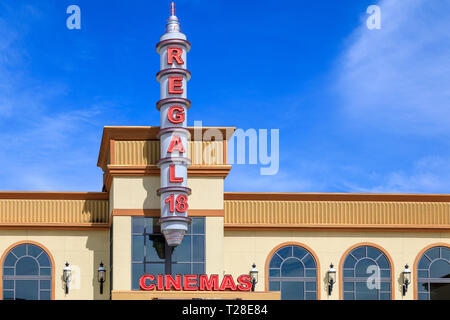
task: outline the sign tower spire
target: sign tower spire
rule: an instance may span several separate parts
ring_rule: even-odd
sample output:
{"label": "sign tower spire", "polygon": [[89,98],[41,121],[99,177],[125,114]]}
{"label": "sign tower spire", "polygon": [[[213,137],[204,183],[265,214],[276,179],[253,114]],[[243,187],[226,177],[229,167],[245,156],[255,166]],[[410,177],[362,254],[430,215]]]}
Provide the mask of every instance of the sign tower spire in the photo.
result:
{"label": "sign tower spire", "polygon": [[158,163],[160,170],[160,187],[157,191],[161,205],[161,217],[159,221],[161,225],[161,230],[169,246],[176,246],[181,244],[191,219],[187,216],[188,212],[188,196],[192,192],[187,186],[187,169],[190,164],[190,160],[187,156],[187,144],[190,139],[190,134],[187,128],[187,112],[191,104],[187,97],[187,83],[190,79],[190,73],[187,69],[187,63],[186,56],[190,49],[190,44],[181,30],[180,24],[175,11],[175,4],[173,1],[170,6],[170,16],[167,21],[165,33],[160,38],[160,42],[156,45],[156,50],[160,56],[160,70],[155,77],[160,84],[160,100],[155,104],[161,115],[159,136],[160,142],[160,151],[161,157]]}

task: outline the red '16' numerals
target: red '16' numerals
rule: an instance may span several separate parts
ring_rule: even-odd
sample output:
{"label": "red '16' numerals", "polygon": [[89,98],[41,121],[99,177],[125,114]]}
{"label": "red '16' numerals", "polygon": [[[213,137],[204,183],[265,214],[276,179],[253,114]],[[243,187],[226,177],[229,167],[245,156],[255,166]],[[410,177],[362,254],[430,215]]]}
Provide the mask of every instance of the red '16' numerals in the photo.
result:
{"label": "red '16' numerals", "polygon": [[165,203],[169,203],[169,210],[172,214],[175,210],[180,213],[187,211],[188,207],[187,196],[185,195],[178,195],[175,202],[174,199],[175,198],[174,194],[171,194],[170,196],[165,199]]}

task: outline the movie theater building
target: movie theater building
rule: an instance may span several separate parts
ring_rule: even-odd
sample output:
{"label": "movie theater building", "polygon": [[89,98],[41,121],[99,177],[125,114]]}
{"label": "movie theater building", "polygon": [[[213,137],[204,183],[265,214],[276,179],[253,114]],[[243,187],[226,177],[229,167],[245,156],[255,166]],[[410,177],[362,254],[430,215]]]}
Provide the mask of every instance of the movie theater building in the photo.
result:
{"label": "movie theater building", "polygon": [[450,299],[450,195],[399,194],[272,193],[224,192],[224,181],[232,168],[227,162],[227,147],[234,131],[233,127],[186,127],[186,116],[191,105],[186,96],[186,88],[190,75],[186,68],[186,55],[190,48],[173,9],[157,48],[161,58],[161,70],[156,77],[161,85],[161,97],[156,106],[161,113],[160,126],[146,127],[104,127],[97,164],[103,171],[103,188],[101,192],[0,192],[0,299],[279,299],[340,300],[366,299],[409,300]]}

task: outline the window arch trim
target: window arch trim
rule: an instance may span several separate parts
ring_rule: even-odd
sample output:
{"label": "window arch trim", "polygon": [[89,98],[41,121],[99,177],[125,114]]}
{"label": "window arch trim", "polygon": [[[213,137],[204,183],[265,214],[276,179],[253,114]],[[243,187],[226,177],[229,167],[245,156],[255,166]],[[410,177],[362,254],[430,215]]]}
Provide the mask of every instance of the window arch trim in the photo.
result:
{"label": "window arch trim", "polygon": [[418,300],[418,290],[417,286],[418,280],[418,265],[421,258],[424,254],[427,251],[435,247],[445,247],[450,248],[450,244],[441,242],[442,243],[437,243],[431,244],[422,249],[418,254],[415,259],[413,269],[413,277],[412,281],[413,289],[413,298],[414,300]]}
{"label": "window arch trim", "polygon": [[314,251],[308,246],[302,243],[298,242],[293,242],[285,242],[278,245],[273,248],[269,253],[266,259],[264,272],[265,272],[264,276],[265,286],[265,291],[269,291],[269,268],[270,260],[277,250],[283,247],[288,246],[298,246],[308,251],[312,256],[315,261],[316,265],[317,272],[316,276],[317,294],[317,300],[321,300],[321,287],[320,282],[321,276],[320,269],[320,265],[318,257]]}
{"label": "window arch trim", "polygon": [[394,284],[395,284],[394,277],[395,279],[395,274],[393,261],[391,257],[387,251],[381,246],[374,243],[366,242],[362,242],[353,245],[345,251],[340,260],[339,267],[339,299],[343,301],[343,272],[344,268],[343,266],[346,258],[350,253],[350,252],[356,248],[364,246],[370,246],[375,248],[379,250],[387,257],[389,264],[391,272],[390,280],[391,290],[391,300],[395,300],[396,293]]}
{"label": "window arch trim", "polygon": [[49,250],[45,246],[40,243],[33,241],[25,240],[27,241],[20,241],[13,244],[8,247],[3,253],[0,259],[0,300],[3,300],[3,266],[8,253],[16,247],[20,245],[29,244],[34,245],[42,249],[46,253],[50,260],[51,266],[51,299],[55,301],[55,262],[53,257]]}

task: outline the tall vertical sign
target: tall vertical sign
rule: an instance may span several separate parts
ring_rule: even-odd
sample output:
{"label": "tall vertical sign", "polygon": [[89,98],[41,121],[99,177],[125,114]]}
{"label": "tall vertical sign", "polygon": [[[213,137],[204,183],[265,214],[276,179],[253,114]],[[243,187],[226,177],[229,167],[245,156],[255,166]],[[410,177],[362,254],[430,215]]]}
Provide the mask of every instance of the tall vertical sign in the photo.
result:
{"label": "tall vertical sign", "polygon": [[186,36],[180,31],[180,25],[175,13],[175,4],[171,2],[171,15],[167,22],[166,31],[155,48],[160,56],[160,72],[155,76],[160,85],[160,98],[156,106],[161,115],[159,137],[160,141],[160,153],[161,157],[158,163],[160,170],[160,187],[157,191],[161,204],[161,216],[160,220],[161,230],[169,246],[176,246],[181,243],[191,221],[188,217],[188,195],[192,192],[187,186],[187,169],[190,164],[190,160],[187,156],[187,143],[190,138],[190,134],[187,128],[187,112],[191,104],[187,97],[187,83],[190,79],[190,73],[187,69],[186,56],[190,49],[190,43],[186,40]]}

